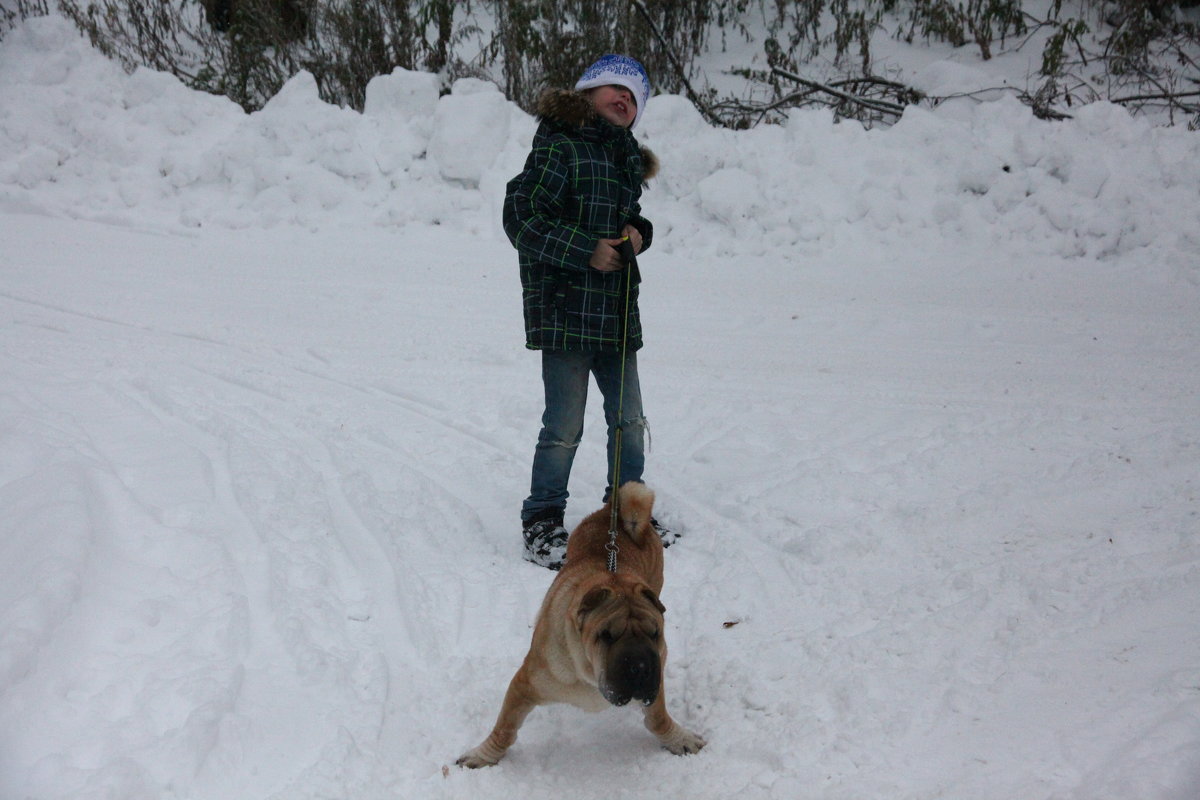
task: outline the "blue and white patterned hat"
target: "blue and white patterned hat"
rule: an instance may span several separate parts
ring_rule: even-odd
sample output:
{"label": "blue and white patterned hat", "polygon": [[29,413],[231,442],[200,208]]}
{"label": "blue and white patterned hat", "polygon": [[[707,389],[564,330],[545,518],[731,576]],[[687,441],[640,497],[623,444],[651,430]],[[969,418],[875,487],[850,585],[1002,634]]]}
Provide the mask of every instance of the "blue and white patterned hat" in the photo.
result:
{"label": "blue and white patterned hat", "polygon": [[575,89],[580,91],[607,85],[619,85],[629,89],[636,104],[635,118],[630,127],[634,128],[642,116],[646,103],[650,97],[651,87],[647,72],[638,61],[628,56],[612,54],[606,54],[590,66],[576,84]]}

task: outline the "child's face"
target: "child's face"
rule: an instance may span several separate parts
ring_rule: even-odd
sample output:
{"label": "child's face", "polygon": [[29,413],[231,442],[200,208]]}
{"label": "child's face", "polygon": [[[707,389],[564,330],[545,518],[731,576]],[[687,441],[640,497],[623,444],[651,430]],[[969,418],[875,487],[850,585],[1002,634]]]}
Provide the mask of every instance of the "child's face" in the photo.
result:
{"label": "child's face", "polygon": [[588,95],[594,108],[599,115],[614,125],[621,128],[628,128],[635,121],[637,108],[636,103],[631,92],[623,86],[617,85],[605,85],[588,90]]}

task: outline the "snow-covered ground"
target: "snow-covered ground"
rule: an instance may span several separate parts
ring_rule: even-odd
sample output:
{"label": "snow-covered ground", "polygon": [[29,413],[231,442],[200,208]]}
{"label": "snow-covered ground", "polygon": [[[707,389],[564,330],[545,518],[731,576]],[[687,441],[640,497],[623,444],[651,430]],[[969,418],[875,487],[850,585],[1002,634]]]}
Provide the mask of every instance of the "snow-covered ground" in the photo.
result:
{"label": "snow-covered ground", "polygon": [[[1109,105],[1083,108],[1071,123],[1039,123],[1014,101],[959,101],[870,133],[815,112],[794,114],[786,126],[736,133],[708,129],[681,98],[655,98],[638,133],[665,165],[643,201],[657,240],[644,259],[642,383],[653,437],[647,480],[658,493],[660,517],[685,535],[667,554],[668,693],[673,714],[710,741],[696,757],[664,754],[630,709],[588,715],[566,706],[537,710],[500,767],[469,773],[451,765],[488,731],[552,574],[521,561],[517,516],[541,409],[537,356],[523,350],[515,256],[497,224],[504,183],[522,163],[534,123],[487,85],[465,81],[440,100],[432,77],[401,73],[375,81],[365,115],[321,105],[305,75],[254,116],[149,71],[128,76],[90,50],[63,21],[34,20],[0,44],[0,799],[518,798],[880,798],[884,800],[1194,800],[1200,778],[1200,135],[1150,126]],[[569,524],[595,508],[603,483],[601,419],[594,409],[573,480]]]}

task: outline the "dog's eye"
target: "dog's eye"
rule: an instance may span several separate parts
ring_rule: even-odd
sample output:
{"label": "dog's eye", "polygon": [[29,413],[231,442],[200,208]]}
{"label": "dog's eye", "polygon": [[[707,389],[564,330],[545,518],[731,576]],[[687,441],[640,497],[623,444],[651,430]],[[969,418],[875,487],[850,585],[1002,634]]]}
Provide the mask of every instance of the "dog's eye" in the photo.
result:
{"label": "dog's eye", "polygon": [[612,644],[615,639],[614,635],[608,630],[603,630],[599,635],[599,639],[606,644]]}
{"label": "dog's eye", "polygon": [[649,633],[649,638],[652,640],[657,641],[660,635],[660,631],[658,629],[654,629]]}

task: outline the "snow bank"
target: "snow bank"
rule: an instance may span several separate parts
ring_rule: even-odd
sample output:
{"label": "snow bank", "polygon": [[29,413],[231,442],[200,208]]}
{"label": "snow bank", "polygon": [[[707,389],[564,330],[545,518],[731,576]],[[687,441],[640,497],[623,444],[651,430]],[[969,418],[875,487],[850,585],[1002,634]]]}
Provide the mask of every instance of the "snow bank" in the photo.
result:
{"label": "snow bank", "polygon": [[[65,21],[45,17],[15,31],[0,56],[3,139],[0,144],[0,200],[5,206],[134,225],[257,227],[281,225],[441,223],[454,216],[476,230],[492,230],[504,183],[521,165],[534,122],[485,82],[466,78],[438,99],[434,77],[401,71],[372,81],[364,115],[320,103],[312,77],[301,72],[261,111],[247,116],[225,99],[196,96],[167,76],[140,69],[129,78],[87,46]],[[836,125],[825,111],[796,111],[785,125],[738,132],[710,129],[682,97],[655,97],[640,134],[665,164],[645,201],[656,205],[673,241],[724,253],[762,253],[781,247],[840,249],[866,225],[885,240],[917,236],[963,239],[983,249],[1014,244],[1035,253],[1103,257],[1144,249],[1168,253],[1193,246],[1200,226],[1195,200],[1200,180],[1200,139],[1183,129],[1155,128],[1105,103],[1082,108],[1073,122],[1041,123],[1013,98],[930,111],[912,107],[894,128],[867,132],[853,124]]]}

